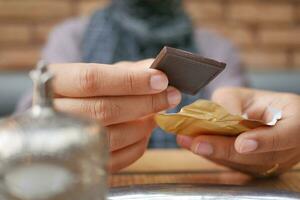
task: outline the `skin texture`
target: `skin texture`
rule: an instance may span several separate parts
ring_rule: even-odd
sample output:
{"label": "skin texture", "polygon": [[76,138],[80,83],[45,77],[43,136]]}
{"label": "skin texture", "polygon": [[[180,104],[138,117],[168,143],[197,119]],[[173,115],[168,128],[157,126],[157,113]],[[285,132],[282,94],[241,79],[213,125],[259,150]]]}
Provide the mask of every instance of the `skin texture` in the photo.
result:
{"label": "skin texture", "polygon": [[216,91],[211,99],[223,106],[233,114],[248,114],[248,118],[269,121],[273,114],[267,109],[269,107],[278,109],[282,111],[282,118],[274,127],[263,127],[248,131],[243,133],[237,137],[233,137],[206,135],[197,136],[197,137],[178,136],[177,139],[179,145],[195,153],[215,162],[229,167],[255,176],[262,177],[266,176],[264,173],[278,165],[279,166],[275,173],[269,174],[275,176],[284,172],[300,161],[300,96],[294,94],[284,93],[280,93],[242,88],[223,88]]}
{"label": "skin texture", "polygon": [[143,155],[147,147],[150,134],[155,127],[153,116],[156,113],[176,106],[181,100],[181,95],[179,91],[174,88],[168,86],[168,81],[166,76],[160,71],[148,68],[154,60],[145,60],[138,62],[124,62],[111,65],[74,63],[76,64],[56,64],[50,66],[50,70],[54,73],[55,77],[53,82],[54,94],[54,103],[57,110],[97,120],[107,129],[107,134],[111,156],[108,168],[111,173],[115,172],[131,164]]}

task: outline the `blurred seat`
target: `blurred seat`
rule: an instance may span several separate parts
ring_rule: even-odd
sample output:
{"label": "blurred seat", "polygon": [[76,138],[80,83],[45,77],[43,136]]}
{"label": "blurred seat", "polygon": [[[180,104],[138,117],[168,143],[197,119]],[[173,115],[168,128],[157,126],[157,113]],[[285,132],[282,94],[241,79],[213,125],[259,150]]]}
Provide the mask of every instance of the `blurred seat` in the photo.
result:
{"label": "blurred seat", "polygon": [[0,75],[0,117],[3,116],[11,114],[13,112],[16,105],[19,99],[24,95],[26,91],[29,91],[32,86],[32,83],[30,78],[29,77],[27,72],[1,72]]}
{"label": "blurred seat", "polygon": [[281,71],[256,71],[248,72],[248,78],[250,82],[251,86],[251,87],[256,88],[275,91],[290,92],[300,94],[300,71],[298,70],[283,70]]}

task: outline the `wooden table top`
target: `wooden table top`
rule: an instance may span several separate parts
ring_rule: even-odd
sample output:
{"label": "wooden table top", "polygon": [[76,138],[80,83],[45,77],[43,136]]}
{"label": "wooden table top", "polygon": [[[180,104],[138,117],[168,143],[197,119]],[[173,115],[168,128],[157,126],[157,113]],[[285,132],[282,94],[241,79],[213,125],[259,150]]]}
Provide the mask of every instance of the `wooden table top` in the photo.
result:
{"label": "wooden table top", "polygon": [[299,164],[289,171],[278,178],[268,179],[255,179],[249,176],[215,164],[191,153],[184,150],[148,150],[142,158],[126,169],[117,174],[110,176],[110,184],[112,187],[145,184],[172,183],[189,183],[223,185],[235,185],[252,186],[262,188],[287,190],[296,192],[300,192],[300,164]]}

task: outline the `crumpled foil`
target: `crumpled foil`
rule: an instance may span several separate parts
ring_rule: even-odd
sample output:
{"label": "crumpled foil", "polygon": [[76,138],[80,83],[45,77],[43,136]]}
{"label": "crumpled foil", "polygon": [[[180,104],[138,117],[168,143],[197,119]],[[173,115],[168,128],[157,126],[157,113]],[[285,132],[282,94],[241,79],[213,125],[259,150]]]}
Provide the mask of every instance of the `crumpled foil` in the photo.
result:
{"label": "crumpled foil", "polygon": [[212,134],[234,136],[241,134],[243,132],[260,127],[265,126],[273,126],[282,118],[282,114],[279,110],[272,108],[268,108],[273,115],[273,117],[270,122],[266,122],[262,121],[249,119],[246,115],[234,115],[229,113],[226,109],[214,102],[205,100],[199,100],[194,103],[187,106],[183,107],[179,113],[160,113],[155,116],[155,120],[159,127],[165,131],[171,133],[182,135],[195,136],[203,134]]}

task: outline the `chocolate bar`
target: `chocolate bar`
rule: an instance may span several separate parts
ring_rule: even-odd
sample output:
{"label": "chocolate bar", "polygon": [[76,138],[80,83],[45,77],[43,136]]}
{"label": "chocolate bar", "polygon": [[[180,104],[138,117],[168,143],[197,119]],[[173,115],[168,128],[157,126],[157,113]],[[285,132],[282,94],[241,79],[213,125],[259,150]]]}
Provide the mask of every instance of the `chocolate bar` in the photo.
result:
{"label": "chocolate bar", "polygon": [[152,68],[157,69],[165,73],[169,80],[169,84],[175,87],[184,93],[194,95],[211,81],[226,68],[226,64],[211,59],[205,58],[195,54],[181,50],[169,47],[164,47],[155,60],[151,67]]}

